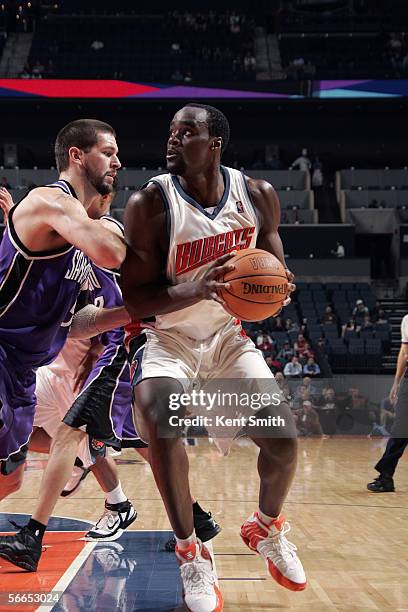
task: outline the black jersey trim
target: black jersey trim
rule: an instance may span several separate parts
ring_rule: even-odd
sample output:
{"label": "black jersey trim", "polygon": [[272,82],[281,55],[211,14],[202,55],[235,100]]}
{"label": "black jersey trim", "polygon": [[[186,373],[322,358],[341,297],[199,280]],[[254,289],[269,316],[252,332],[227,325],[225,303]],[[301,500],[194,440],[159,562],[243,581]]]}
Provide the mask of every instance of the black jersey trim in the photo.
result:
{"label": "black jersey trim", "polygon": [[2,317],[18,296],[24,285],[33,262],[24,257],[21,253],[16,252],[0,287],[0,317]]}
{"label": "black jersey trim", "polygon": [[212,213],[209,213],[207,209],[197,202],[196,200],[186,193],[182,187],[178,177],[175,175],[171,175],[172,181],[176,189],[183,199],[193,206],[198,210],[204,214],[208,219],[214,220],[220,212],[224,206],[228,199],[230,192],[230,177],[228,169],[224,166],[220,166],[220,170],[222,175],[224,179],[224,192],[222,197],[220,201]]}
{"label": "black jersey trim", "polygon": [[99,219],[99,220],[104,219],[110,221],[118,226],[121,230],[123,235],[124,235],[124,228],[123,224],[119,221],[113,218],[112,216],[108,215],[102,215]]}
{"label": "black jersey trim", "polygon": [[158,187],[164,206],[165,210],[166,226],[167,233],[169,241],[169,246],[171,242],[171,232],[172,228],[171,221],[171,209],[169,200],[163,185],[160,181],[156,179],[151,179],[147,184],[153,184]]}
{"label": "black jersey trim", "polygon": [[255,218],[256,219],[258,224],[258,228],[262,227],[261,226],[261,223],[260,214],[255,205],[253,197],[250,191],[249,186],[247,180],[247,178],[243,172],[242,171],[240,172],[244,185],[245,191],[249,200],[251,207],[252,207]]}
{"label": "black jersey trim", "polygon": [[[21,252],[22,255],[29,259],[38,259],[56,257],[67,253],[73,248],[73,244],[67,247],[61,247],[57,249],[41,251],[32,251],[25,246],[19,238],[15,230],[13,222],[13,215],[16,209],[27,196],[28,192],[16,205],[12,207],[9,213],[8,226],[9,235],[12,242],[16,249]],[[72,186],[66,181],[60,181],[63,185],[54,184],[46,185],[47,188],[58,188],[76,198],[76,193]],[[64,185],[68,189],[68,193],[64,188]]]}

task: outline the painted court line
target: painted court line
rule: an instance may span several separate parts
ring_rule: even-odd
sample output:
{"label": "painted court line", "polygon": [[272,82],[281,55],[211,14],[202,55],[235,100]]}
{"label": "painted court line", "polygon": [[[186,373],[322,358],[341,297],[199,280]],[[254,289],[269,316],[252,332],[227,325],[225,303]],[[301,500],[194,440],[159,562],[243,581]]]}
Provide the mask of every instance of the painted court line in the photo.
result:
{"label": "painted court line", "polygon": [[[52,590],[57,592],[60,591],[63,593],[77,574],[79,569],[80,569],[93,550],[97,543],[95,542],[89,542],[82,550],[77,556],[55,585]],[[36,609],[36,612],[49,612],[53,609],[48,605],[42,605]]]}

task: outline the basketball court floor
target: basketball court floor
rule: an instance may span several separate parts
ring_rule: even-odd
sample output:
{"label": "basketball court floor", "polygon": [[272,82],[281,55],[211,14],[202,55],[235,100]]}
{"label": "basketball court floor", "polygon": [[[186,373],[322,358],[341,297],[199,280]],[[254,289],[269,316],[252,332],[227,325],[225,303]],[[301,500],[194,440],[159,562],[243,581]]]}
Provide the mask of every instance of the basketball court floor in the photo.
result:
{"label": "basketball court floor", "polygon": [[[383,451],[386,440],[361,438],[342,439],[301,439],[299,446],[299,468],[285,507],[285,513],[293,528],[287,538],[296,544],[308,576],[309,587],[301,593],[293,593],[279,586],[268,576],[260,558],[245,547],[238,534],[241,523],[257,506],[256,448],[245,439],[235,444],[228,458],[223,458],[209,441],[203,440],[189,449],[192,491],[204,508],[212,511],[224,531],[212,541],[217,571],[225,602],[224,609],[230,611],[300,610],[325,611],[408,610],[408,483],[407,456],[401,460],[396,477],[397,492],[384,494],[368,493],[365,485],[375,475],[372,466]],[[169,525],[149,468],[133,450],[126,450],[118,460],[123,488],[136,507],[140,517],[117,542],[100,544],[86,543],[81,538],[91,522],[103,512],[103,496],[91,474],[76,496],[59,502],[45,542],[46,549],[36,574],[24,573],[0,559],[0,610],[28,612],[34,610],[103,611],[142,610],[154,612],[184,610],[175,555],[163,551],[163,545],[169,535]],[[14,530],[8,519],[24,523],[27,515],[33,510],[44,463],[43,456],[31,454],[23,489],[0,504],[0,532]],[[10,603],[15,594],[19,594],[21,602]]]}

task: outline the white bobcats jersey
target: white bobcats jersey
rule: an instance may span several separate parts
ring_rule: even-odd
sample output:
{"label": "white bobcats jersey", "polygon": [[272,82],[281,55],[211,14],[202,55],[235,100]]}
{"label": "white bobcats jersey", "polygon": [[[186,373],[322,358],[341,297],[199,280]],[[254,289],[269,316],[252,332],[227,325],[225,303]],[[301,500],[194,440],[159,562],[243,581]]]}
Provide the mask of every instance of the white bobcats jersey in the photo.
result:
{"label": "white bobcats jersey", "polygon": [[[255,247],[259,229],[259,224],[244,176],[240,171],[231,168],[221,167],[224,178],[225,189],[221,200],[216,207],[204,208],[184,191],[177,177],[170,174],[160,175],[149,180],[159,187],[167,208],[167,223],[169,234],[169,248],[166,273],[169,283],[173,285],[202,278],[214,260],[231,251]],[[198,340],[202,340],[213,335],[233,319],[222,306],[213,300],[203,300],[196,304],[172,313],[156,316],[155,328],[178,332]]]}

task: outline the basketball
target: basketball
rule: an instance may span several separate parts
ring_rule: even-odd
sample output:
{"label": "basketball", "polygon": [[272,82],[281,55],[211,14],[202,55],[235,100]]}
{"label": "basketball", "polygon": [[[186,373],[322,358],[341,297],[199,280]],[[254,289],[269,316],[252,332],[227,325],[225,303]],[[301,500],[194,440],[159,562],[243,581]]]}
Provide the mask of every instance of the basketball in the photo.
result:
{"label": "basketball", "polygon": [[288,281],[284,266],[275,256],[263,250],[254,248],[241,251],[227,262],[234,265],[235,269],[221,276],[221,282],[229,283],[231,287],[218,290],[220,296],[225,302],[224,308],[232,315],[244,321],[259,321],[275,315],[280,311],[288,292]]}

